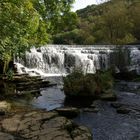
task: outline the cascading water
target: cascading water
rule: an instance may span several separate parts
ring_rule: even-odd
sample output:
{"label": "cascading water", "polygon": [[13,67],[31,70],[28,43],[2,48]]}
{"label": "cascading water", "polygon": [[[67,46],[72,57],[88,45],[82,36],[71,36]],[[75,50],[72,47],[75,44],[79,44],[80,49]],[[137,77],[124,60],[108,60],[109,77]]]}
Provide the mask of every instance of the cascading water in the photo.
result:
{"label": "cascading water", "polygon": [[24,58],[17,58],[15,62],[18,68],[18,72],[21,73],[26,73],[42,75],[60,75],[69,73],[73,68],[80,67],[84,72],[89,73],[94,73],[98,70],[105,70],[110,68],[114,68],[117,72],[124,70],[130,71],[135,70],[139,75],[140,73],[140,46],[108,46],[103,45],[99,46],[83,46],[57,45],[47,45],[40,48],[32,48],[29,53],[27,51]]}
{"label": "cascading water", "polygon": [[[134,71],[140,74],[140,46],[122,46],[118,47],[114,46],[77,46],[59,45],[61,46],[53,45],[48,45],[37,49],[33,48],[28,53],[27,51],[24,57],[16,58],[15,62],[17,66],[19,73],[28,73],[32,75],[38,74],[44,76],[53,76],[65,74],[69,73],[72,69],[76,67],[80,67],[86,72],[90,73],[94,73],[98,70],[105,70],[109,68],[114,68],[115,72],[128,71]],[[140,140],[140,132],[139,134],[140,126],[140,103],[140,94],[139,96],[140,82],[128,82],[122,81],[117,83],[114,89],[117,96],[117,102],[113,103],[123,104],[122,109],[131,110],[129,114],[118,114],[116,108],[112,107],[112,102],[99,101],[99,100],[93,102],[93,105],[96,106],[99,111],[96,113],[90,111],[88,112],[82,110],[79,116],[73,120],[76,124],[84,125],[90,128],[93,134],[94,140]],[[40,96],[27,103],[35,108],[41,108],[49,110],[52,110],[56,108],[64,106],[64,100],[65,96],[63,90],[61,90],[63,84],[62,77],[48,77],[43,79],[48,80],[52,82],[56,82],[58,85],[54,87],[44,88],[41,89]],[[27,102],[25,98],[25,104]],[[80,100],[77,101],[80,102]]]}

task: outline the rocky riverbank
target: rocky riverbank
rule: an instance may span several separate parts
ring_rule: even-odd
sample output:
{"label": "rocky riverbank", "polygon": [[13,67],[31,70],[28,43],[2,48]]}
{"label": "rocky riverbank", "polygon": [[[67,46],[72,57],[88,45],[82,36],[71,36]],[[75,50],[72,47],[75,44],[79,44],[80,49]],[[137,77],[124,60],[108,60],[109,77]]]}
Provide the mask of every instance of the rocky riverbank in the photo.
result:
{"label": "rocky riverbank", "polygon": [[[57,80],[51,80],[46,78],[45,80],[41,79],[40,77],[36,77],[36,80],[31,80],[29,77],[29,81],[24,80],[24,78],[19,80],[19,82],[13,82],[16,86],[16,93],[9,95],[8,93],[7,97],[12,96],[15,98],[17,103],[23,95],[28,95],[32,94],[36,102],[36,106],[33,110],[32,106],[26,106],[22,107],[16,106],[10,106],[6,102],[0,103],[1,107],[0,112],[0,140],[50,140],[104,140],[121,140],[125,139],[130,140],[139,140],[140,136],[139,134],[140,126],[140,109],[139,103],[140,99],[139,92],[140,82],[132,82],[118,81],[118,83],[115,83],[115,90],[117,97],[116,101],[113,100],[105,101],[108,96],[97,100],[91,101],[91,104],[88,99],[88,107],[85,103],[85,96],[82,100],[78,98],[74,101],[69,104],[70,105],[64,104],[68,101],[66,99],[64,102],[65,96],[63,96],[64,92],[62,89],[62,85],[52,86]],[[40,92],[39,98],[34,96],[36,95],[31,92],[34,88],[38,89]],[[50,86],[42,87],[40,84],[43,82],[51,81],[44,85],[52,85]],[[8,90],[11,94],[14,90]],[[81,105],[83,100],[84,106]],[[27,101],[27,103],[31,103],[31,101]],[[24,98],[25,102],[28,99]],[[24,90],[24,83],[26,88]],[[36,108],[43,108],[41,109],[34,109]],[[58,79],[59,83],[60,81],[62,80]],[[51,111],[45,111],[47,110],[53,110]],[[69,120],[73,118],[73,121]],[[93,138],[91,137],[93,133]],[[62,98],[59,97],[62,96]]]}
{"label": "rocky riverbank", "polygon": [[[80,126],[76,124],[70,120],[65,117],[59,115],[56,111],[54,111],[36,110],[27,109],[21,110],[11,110],[13,109],[6,111],[6,114],[1,114],[0,117],[0,140],[92,140],[92,135],[89,129],[83,126]],[[5,104],[5,108],[2,107],[4,106],[0,106],[0,108],[2,108],[6,110],[6,102],[2,103]],[[7,107],[9,108],[9,103],[7,103]]]}
{"label": "rocky riverbank", "polygon": [[[50,111],[48,111],[40,109],[35,109],[27,107],[15,106],[11,105],[11,103],[4,101],[0,101],[0,140],[92,140],[92,135],[89,129],[86,127],[79,125],[75,124],[71,119],[66,118],[62,110]],[[14,75],[14,77],[10,80],[3,76],[1,80],[1,85],[0,83],[1,88],[0,93],[1,91],[1,99],[6,98],[10,99],[11,97],[16,98],[20,98],[26,95],[31,94],[34,96],[36,95],[35,93],[42,91],[40,90],[47,87],[54,86],[55,84],[45,80],[45,81],[39,77],[30,77],[27,75]],[[74,108],[73,108],[76,113],[79,113]],[[70,109],[64,109],[64,111],[68,111]],[[73,111],[72,114],[73,116]]]}

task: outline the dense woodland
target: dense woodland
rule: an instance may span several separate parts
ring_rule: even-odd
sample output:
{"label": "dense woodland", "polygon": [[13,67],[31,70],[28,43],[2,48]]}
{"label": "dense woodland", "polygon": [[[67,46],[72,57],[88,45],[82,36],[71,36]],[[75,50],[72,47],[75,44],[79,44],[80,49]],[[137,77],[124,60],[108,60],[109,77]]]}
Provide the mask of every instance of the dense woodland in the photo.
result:
{"label": "dense woodland", "polygon": [[78,16],[78,20],[76,28],[67,32],[63,31],[55,36],[54,37],[54,43],[59,44],[89,44],[87,45],[94,44],[128,44],[133,42],[137,42],[140,38],[140,0],[111,0],[109,1],[105,0],[107,1],[103,3],[98,5],[92,5],[80,10],[76,11],[76,12]]}
{"label": "dense woodland", "polygon": [[43,45],[47,43],[62,44],[118,44],[126,44],[140,40],[140,0],[113,0],[107,1],[101,4],[89,6],[87,8],[83,9],[73,12],[71,10],[74,0],[1,0],[0,5],[0,73],[4,73],[8,72],[9,62],[13,59],[16,54],[21,54],[33,46],[39,46]]}

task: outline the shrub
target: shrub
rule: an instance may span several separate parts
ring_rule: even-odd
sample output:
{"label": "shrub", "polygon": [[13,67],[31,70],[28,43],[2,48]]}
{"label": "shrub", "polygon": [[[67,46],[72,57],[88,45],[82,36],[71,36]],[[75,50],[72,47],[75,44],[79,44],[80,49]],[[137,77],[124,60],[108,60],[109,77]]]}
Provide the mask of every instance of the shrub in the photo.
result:
{"label": "shrub", "polygon": [[103,72],[99,71],[95,74],[85,74],[80,70],[74,70],[73,72],[66,77],[64,79],[64,91],[67,97],[68,96],[85,96],[98,97],[100,94],[105,93],[107,92],[105,91],[112,89],[113,85],[113,79],[111,73],[108,71]]}

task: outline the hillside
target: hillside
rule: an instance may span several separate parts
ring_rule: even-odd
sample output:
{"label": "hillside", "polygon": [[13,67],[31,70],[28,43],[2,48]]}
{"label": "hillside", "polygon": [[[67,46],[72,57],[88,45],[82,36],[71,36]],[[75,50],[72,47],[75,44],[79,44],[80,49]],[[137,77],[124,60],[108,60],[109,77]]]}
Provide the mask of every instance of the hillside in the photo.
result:
{"label": "hillside", "polygon": [[54,36],[54,43],[57,44],[126,44],[140,40],[140,1],[138,0],[113,0],[97,5],[92,5],[80,10],[76,11],[76,12],[78,16],[78,22],[75,29],[70,31],[64,32],[61,33]]}

